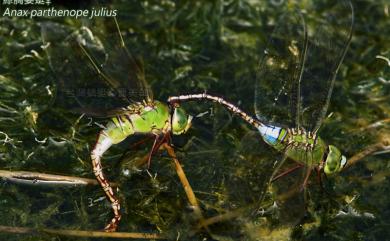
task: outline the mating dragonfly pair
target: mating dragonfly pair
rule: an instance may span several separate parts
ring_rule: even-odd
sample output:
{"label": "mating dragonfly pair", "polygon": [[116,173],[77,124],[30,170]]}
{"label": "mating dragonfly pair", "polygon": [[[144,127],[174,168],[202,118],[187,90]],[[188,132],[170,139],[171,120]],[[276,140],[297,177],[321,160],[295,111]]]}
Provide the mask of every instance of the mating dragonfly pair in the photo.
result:
{"label": "mating dragonfly pair", "polygon": [[[319,173],[331,174],[339,172],[346,164],[346,159],[337,147],[326,144],[317,134],[326,115],[337,73],[351,41],[353,21],[353,6],[349,3],[335,5],[333,13],[325,14],[322,19],[307,22],[301,13],[287,14],[281,17],[271,35],[258,68],[255,86],[255,118],[247,114],[238,107],[222,98],[203,93],[174,96],[170,97],[167,103],[154,100],[152,92],[146,80],[142,63],[130,54],[123,39],[116,19],[114,19],[112,28],[117,29],[115,34],[102,41],[86,26],[74,31],[61,25],[50,23],[42,24],[42,35],[51,64],[58,79],[57,87],[65,91],[57,97],[73,97],[61,101],[90,115],[103,115],[112,118],[99,134],[95,145],[91,152],[93,172],[111,203],[114,217],[105,228],[106,231],[115,231],[121,218],[119,201],[103,173],[101,161],[104,154],[111,146],[119,143],[134,134],[152,134],[156,137],[149,155],[149,161],[153,154],[163,143],[170,142],[170,134],[179,135],[185,133],[191,127],[192,117],[180,106],[181,102],[192,100],[209,100],[220,104],[247,122],[258,130],[262,139],[282,154],[282,158],[274,160],[266,186],[280,177],[301,167],[305,168],[303,183],[304,188],[312,171],[315,170]],[[104,92],[98,99],[87,95],[102,83],[110,90]],[[279,175],[280,168],[288,157],[298,165]],[[127,90],[142,90],[137,93],[129,94]],[[340,16],[346,12],[350,12],[349,16]],[[112,96],[118,97],[114,102]]]}

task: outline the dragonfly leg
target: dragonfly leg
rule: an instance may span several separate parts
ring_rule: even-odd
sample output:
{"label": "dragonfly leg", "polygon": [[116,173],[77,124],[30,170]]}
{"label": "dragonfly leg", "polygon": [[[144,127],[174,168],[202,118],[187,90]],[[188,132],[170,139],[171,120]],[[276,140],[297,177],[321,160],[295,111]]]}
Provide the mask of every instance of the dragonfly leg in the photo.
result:
{"label": "dragonfly leg", "polygon": [[298,165],[287,170],[279,174],[275,177],[272,178],[271,182],[273,182],[282,177],[289,174],[294,171],[298,169],[303,167],[303,165],[302,164],[298,164]]}
{"label": "dragonfly leg", "polygon": [[307,185],[308,181],[309,178],[312,171],[312,168],[308,168],[306,173],[304,181],[302,185],[302,189],[305,189]]}
{"label": "dragonfly leg", "polygon": [[170,134],[168,133],[164,133],[163,137],[157,142],[158,138],[157,136],[156,139],[154,143],[151,151],[151,155],[152,155],[159,150],[160,147],[165,143],[171,143],[171,141]]}
{"label": "dragonfly leg", "polygon": [[317,167],[316,169],[317,175],[317,179],[319,184],[322,191],[324,190],[324,188],[321,175],[321,169]]}
{"label": "dragonfly leg", "polygon": [[[334,196],[333,195],[329,193],[325,187],[324,188],[324,184],[323,179],[321,173],[322,175],[322,169],[321,169],[317,167],[316,169],[317,171],[317,178],[322,192],[327,194],[330,197]],[[324,177],[326,181],[327,179],[327,177],[325,173],[324,172]]]}
{"label": "dragonfly leg", "polygon": [[103,173],[101,162],[101,158],[104,152],[113,144],[111,139],[106,136],[102,131],[98,137],[97,143],[91,153],[92,164],[94,173],[97,180],[103,189],[111,204],[114,216],[110,222],[105,228],[105,231],[110,232],[115,232],[117,228],[119,222],[121,218],[120,209],[120,204],[114,193],[112,188]]}
{"label": "dragonfly leg", "polygon": [[154,137],[154,134],[150,135],[149,135],[145,138],[135,143],[130,146],[130,149],[133,149],[144,143],[149,140],[153,137]]}
{"label": "dragonfly leg", "polygon": [[151,160],[152,156],[154,153],[157,148],[158,150],[158,148],[161,144],[157,146],[158,140],[159,140],[159,136],[158,134],[154,134],[155,136],[154,142],[151,150],[148,156],[148,166],[147,164],[148,169],[150,168]]}
{"label": "dragonfly leg", "polygon": [[164,133],[162,138],[161,139],[156,145],[153,151],[155,152],[165,143],[171,143],[170,134],[169,132],[165,133]]}
{"label": "dragonfly leg", "polygon": [[157,152],[160,147],[162,144],[167,142],[170,143],[170,134],[168,133],[164,133],[163,137],[160,139],[158,134],[153,134],[155,135],[155,139],[150,153],[149,152],[148,163],[148,168],[150,167],[150,163],[152,155],[156,152]]}

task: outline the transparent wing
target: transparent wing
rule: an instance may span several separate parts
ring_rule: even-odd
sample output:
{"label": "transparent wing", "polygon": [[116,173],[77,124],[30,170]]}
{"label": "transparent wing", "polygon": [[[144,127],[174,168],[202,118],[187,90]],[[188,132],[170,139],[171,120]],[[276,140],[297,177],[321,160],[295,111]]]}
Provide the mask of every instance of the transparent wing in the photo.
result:
{"label": "transparent wing", "polygon": [[278,21],[265,47],[263,56],[260,62],[257,74],[255,88],[255,110],[257,118],[266,123],[271,123],[286,126],[294,126],[298,125],[297,120],[298,107],[297,103],[299,94],[299,84],[303,67],[305,63],[305,56],[307,44],[307,35],[304,21],[302,15],[297,12],[284,14]]}
{"label": "transparent wing", "polygon": [[[299,113],[301,112],[299,103],[300,89],[300,82],[305,63],[308,40],[306,25],[303,17],[298,11],[294,10],[281,16],[271,34],[265,47],[264,53],[260,62],[257,74],[255,88],[255,110],[257,118],[263,122],[280,126],[291,127],[295,127],[300,125]],[[287,159],[286,152],[293,146],[287,146],[285,150],[278,152],[274,150],[262,153],[260,162],[265,171],[261,172],[264,178],[263,183],[263,191],[260,197],[262,205],[262,210],[270,210],[268,217],[273,221],[283,224],[294,225],[299,223],[305,213],[302,193],[300,192],[304,178],[306,169],[302,167],[296,168],[298,164]],[[269,203],[274,203],[274,208],[269,209]]]}
{"label": "transparent wing", "polygon": [[304,197],[302,191],[302,178],[306,169],[301,168],[282,177],[274,181],[271,180],[277,175],[296,166],[296,163],[287,160],[284,152],[278,152],[260,140],[258,132],[250,132],[241,139],[241,143],[238,149],[238,155],[243,157],[246,161],[241,165],[248,166],[249,171],[245,175],[245,179],[256,185],[258,191],[252,194],[252,199],[255,200],[253,208],[250,213],[253,215],[255,213],[257,217],[267,217],[267,223],[271,229],[275,228],[277,229],[286,225],[291,227],[300,223],[305,213],[305,206]]}
{"label": "transparent wing", "polygon": [[[314,131],[318,130],[327,111],[337,73],[350,43],[353,23],[353,9],[350,1],[332,2],[326,4],[333,4],[332,8],[326,7],[327,11],[323,13],[321,18],[316,17],[311,19],[309,13],[305,17],[305,21],[302,15],[297,12],[289,13],[281,17],[270,37],[260,64],[256,80],[255,101],[256,116],[262,121],[292,127],[303,127],[307,130]],[[315,9],[311,12],[320,12],[322,9]],[[324,8],[324,3],[316,5]]]}
{"label": "transparent wing", "polygon": [[88,114],[101,116],[106,114],[107,110],[111,111],[128,105],[137,101],[150,100],[152,96],[150,89],[145,81],[143,68],[141,63],[131,56],[124,43],[116,23],[117,22],[113,20],[105,26],[99,25],[99,29],[83,26],[77,29],[55,23],[42,23],[41,28],[42,36],[51,66],[58,82],[57,91],[59,103],[72,110],[80,111]]}
{"label": "transparent wing", "polygon": [[[354,20],[353,17],[353,8],[351,3],[347,1],[338,1],[331,7],[326,7],[327,10],[321,14],[322,17],[313,19],[307,18],[309,37],[309,42],[307,52],[306,63],[303,74],[301,84],[301,95],[300,100],[302,111],[301,115],[302,121],[302,125],[306,130],[317,131],[321,124],[326,114],[337,74],[339,68],[343,60],[351,40],[352,29]],[[321,12],[321,9],[316,9],[315,12]],[[317,6],[322,6],[325,4],[320,4]]]}
{"label": "transparent wing", "polygon": [[253,198],[257,201],[260,200],[259,207],[265,208],[270,205],[272,205],[272,200],[270,203],[269,191],[269,187],[271,183],[271,179],[273,175],[273,170],[283,162],[285,158],[283,153],[278,152],[271,147],[266,144],[261,140],[258,132],[252,131],[244,135],[240,142],[240,146],[238,148],[238,156],[242,157],[246,161],[242,165],[246,166],[250,166],[253,173],[246,173],[251,178],[255,178],[256,181],[253,180],[254,185],[258,187],[259,192],[254,195],[258,198]]}

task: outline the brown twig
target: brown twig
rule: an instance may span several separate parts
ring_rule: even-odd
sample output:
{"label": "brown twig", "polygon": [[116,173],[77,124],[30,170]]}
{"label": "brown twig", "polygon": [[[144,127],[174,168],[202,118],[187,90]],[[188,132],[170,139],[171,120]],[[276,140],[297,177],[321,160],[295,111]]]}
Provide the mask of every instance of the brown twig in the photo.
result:
{"label": "brown twig", "polygon": [[[229,221],[230,220],[239,217],[244,214],[249,212],[252,213],[255,208],[258,208],[258,204],[257,202],[249,205],[245,207],[239,208],[235,210],[226,212],[227,213],[220,214],[204,220],[203,225],[205,226],[209,226],[216,223],[221,222]],[[270,205],[267,204],[266,207],[268,208],[260,210],[264,210],[262,211],[258,210],[261,216],[262,216],[270,211],[275,207],[274,204]],[[196,229],[200,229],[202,226],[199,224]],[[279,196],[278,199],[279,201]]]}
{"label": "brown twig", "polygon": [[178,160],[172,147],[165,143],[164,142],[163,146],[167,151],[169,155],[172,159],[175,165],[175,168],[179,177],[179,178],[183,185],[185,191],[190,203],[194,206],[199,207],[199,205],[194,193],[184,172]]}
{"label": "brown twig", "polygon": [[165,143],[161,145],[167,151],[169,156],[171,157],[174,163],[176,171],[181,182],[183,186],[187,197],[190,203],[194,209],[195,214],[199,220],[200,226],[204,227],[210,234],[210,231],[207,226],[207,225],[204,224],[204,218],[203,216],[198,202],[191,186],[179,162],[173,149],[169,144]]}
{"label": "brown twig", "polygon": [[[35,185],[98,185],[97,181],[94,179],[83,178],[71,176],[57,175],[44,173],[24,171],[12,171],[0,170],[0,177],[12,182],[24,184]],[[115,186],[118,184],[114,183],[111,185]]]}
{"label": "brown twig", "polygon": [[87,237],[122,238],[146,239],[167,239],[162,235],[154,233],[141,233],[119,232],[114,232],[94,231],[72,230],[54,229],[42,228],[42,229],[22,227],[0,226],[0,233],[5,233],[28,234],[45,234],[43,233],[51,234],[67,236],[82,237]]}
{"label": "brown twig", "polygon": [[248,210],[248,208],[243,208],[228,212],[227,212],[223,214],[217,215],[213,217],[209,218],[205,220],[204,221],[202,225],[200,223],[197,227],[197,229],[199,229],[203,226],[208,226],[216,223],[230,220],[238,217]]}
{"label": "brown twig", "polygon": [[380,120],[366,126],[362,127],[357,130],[362,131],[364,131],[376,128],[378,128],[382,127],[386,124],[390,123],[390,118],[385,118],[387,119]]}
{"label": "brown twig", "polygon": [[386,148],[386,144],[381,142],[381,143],[374,144],[369,146],[362,151],[349,158],[345,167],[346,168],[347,168],[353,165],[360,160],[369,155],[380,150],[382,150]]}

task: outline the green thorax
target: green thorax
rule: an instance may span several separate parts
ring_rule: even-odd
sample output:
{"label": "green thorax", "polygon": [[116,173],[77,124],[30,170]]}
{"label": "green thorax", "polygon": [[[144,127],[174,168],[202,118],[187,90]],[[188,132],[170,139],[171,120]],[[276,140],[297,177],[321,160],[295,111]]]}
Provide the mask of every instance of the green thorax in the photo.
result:
{"label": "green thorax", "polygon": [[323,160],[326,149],[326,145],[322,139],[312,134],[300,129],[292,128],[290,129],[281,129],[279,141],[273,146],[279,151],[285,150],[287,157],[295,161],[304,165],[312,166],[316,166],[320,165],[321,161]]}
{"label": "green thorax", "polygon": [[144,103],[138,102],[134,104],[130,105],[122,110],[121,113],[111,119],[107,126],[105,130],[106,135],[111,138],[114,144],[118,143],[125,139],[128,136],[137,133],[149,133],[160,134],[169,131],[170,127],[170,118],[169,107],[165,104],[158,101],[152,101],[154,102]]}

